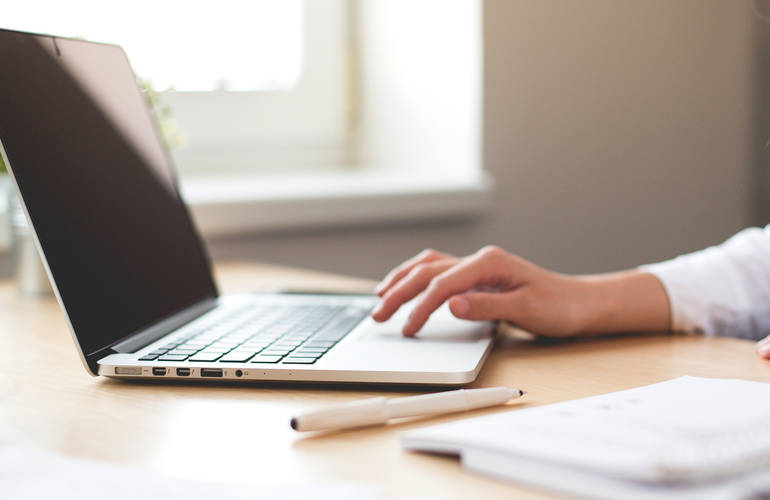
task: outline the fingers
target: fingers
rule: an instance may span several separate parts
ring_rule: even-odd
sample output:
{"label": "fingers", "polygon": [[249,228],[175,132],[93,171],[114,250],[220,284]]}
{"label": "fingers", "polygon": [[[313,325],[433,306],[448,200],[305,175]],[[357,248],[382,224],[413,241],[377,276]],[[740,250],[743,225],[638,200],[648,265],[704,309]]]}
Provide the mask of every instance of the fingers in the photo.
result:
{"label": "fingers", "polygon": [[388,320],[402,305],[415,297],[426,288],[434,277],[444,272],[456,264],[455,259],[445,259],[432,262],[417,264],[411,270],[405,277],[393,285],[384,295],[380,303],[372,313],[372,318],[380,322]]}
{"label": "fingers", "polygon": [[508,319],[513,319],[517,316],[517,312],[522,308],[522,302],[521,291],[516,290],[511,292],[505,293],[472,292],[454,296],[449,301],[449,307],[452,314],[458,318],[462,319],[478,321]]}
{"label": "fingers", "polygon": [[756,350],[757,354],[761,357],[766,359],[770,359],[770,335],[769,335],[757,343]]}
{"label": "fingers", "polygon": [[413,336],[424,324],[430,315],[445,301],[453,296],[482,285],[496,285],[503,282],[512,283],[510,264],[507,254],[498,248],[490,247],[481,250],[433,279],[422,298],[414,308],[402,331],[405,336]]}
{"label": "fingers", "polygon": [[419,253],[419,254],[403,263],[392,270],[375,289],[375,293],[382,298],[393,286],[410,273],[413,268],[418,265],[452,257],[446,254],[430,249],[426,249]]}

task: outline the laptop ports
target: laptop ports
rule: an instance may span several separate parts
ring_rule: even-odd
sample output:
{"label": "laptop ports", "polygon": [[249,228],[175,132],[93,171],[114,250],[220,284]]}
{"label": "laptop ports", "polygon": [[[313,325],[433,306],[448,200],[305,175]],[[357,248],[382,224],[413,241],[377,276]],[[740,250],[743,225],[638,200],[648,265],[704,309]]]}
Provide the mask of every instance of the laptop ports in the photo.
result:
{"label": "laptop ports", "polygon": [[201,377],[222,377],[223,375],[223,370],[218,368],[201,368],[200,375],[201,373]]}
{"label": "laptop ports", "polygon": [[129,366],[125,367],[119,366],[115,368],[115,375],[142,375],[142,367],[135,367]]}
{"label": "laptop ports", "polygon": [[191,368],[176,368],[176,375],[179,376],[190,376],[191,372]]}
{"label": "laptop ports", "polygon": [[167,372],[167,368],[161,367],[152,367],[152,372],[154,376],[165,376]]}

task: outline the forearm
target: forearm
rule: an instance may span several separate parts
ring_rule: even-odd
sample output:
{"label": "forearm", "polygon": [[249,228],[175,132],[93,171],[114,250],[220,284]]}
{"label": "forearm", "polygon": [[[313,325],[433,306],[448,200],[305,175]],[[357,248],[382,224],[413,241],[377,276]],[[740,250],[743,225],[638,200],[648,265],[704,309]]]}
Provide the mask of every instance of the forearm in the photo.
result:
{"label": "forearm", "polygon": [[653,274],[636,270],[622,272],[576,277],[582,290],[582,311],[579,332],[584,335],[625,332],[660,332],[669,331],[671,327],[669,301],[663,285]]}

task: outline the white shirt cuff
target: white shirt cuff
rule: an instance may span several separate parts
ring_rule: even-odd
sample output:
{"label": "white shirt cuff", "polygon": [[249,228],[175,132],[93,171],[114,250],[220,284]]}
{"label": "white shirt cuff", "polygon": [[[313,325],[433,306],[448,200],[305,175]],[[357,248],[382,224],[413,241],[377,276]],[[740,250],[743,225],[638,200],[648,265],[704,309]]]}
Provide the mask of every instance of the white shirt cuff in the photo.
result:
{"label": "white shirt cuff", "polygon": [[770,225],[763,229],[753,228],[743,230],[722,244],[667,261],[639,267],[639,270],[652,273],[662,282],[669,299],[672,330],[713,335],[723,335],[751,339],[758,339],[770,334]]}

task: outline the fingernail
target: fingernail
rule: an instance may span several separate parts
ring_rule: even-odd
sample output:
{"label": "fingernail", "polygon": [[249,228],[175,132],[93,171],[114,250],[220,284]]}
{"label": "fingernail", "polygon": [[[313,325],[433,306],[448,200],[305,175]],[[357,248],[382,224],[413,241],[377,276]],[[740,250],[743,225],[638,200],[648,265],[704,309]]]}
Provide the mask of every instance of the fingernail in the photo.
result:
{"label": "fingernail", "polygon": [[767,336],[758,342],[758,345],[763,345],[770,344],[770,336]]}
{"label": "fingernail", "polygon": [[374,309],[371,313],[371,316],[377,316],[382,311],[383,307],[383,302],[380,302]]}
{"label": "fingernail", "polygon": [[412,335],[414,333],[413,330],[413,321],[412,314],[414,313],[410,313],[405,323],[402,328],[402,334],[408,336]]}
{"label": "fingernail", "polygon": [[770,355],[770,343],[769,343],[762,345],[758,346],[757,351],[760,356],[765,357],[769,357]]}
{"label": "fingernail", "polygon": [[470,309],[470,304],[466,297],[456,297],[451,300],[450,305],[450,309],[454,314],[458,316],[465,317],[468,313]]}

